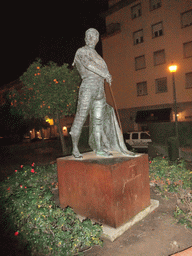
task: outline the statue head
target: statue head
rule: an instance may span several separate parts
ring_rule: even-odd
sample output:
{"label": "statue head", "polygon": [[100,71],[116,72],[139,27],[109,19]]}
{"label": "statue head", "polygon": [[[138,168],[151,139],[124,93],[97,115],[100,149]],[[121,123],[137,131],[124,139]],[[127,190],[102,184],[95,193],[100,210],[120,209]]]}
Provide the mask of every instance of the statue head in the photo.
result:
{"label": "statue head", "polygon": [[92,48],[96,48],[95,47],[99,40],[99,33],[96,29],[92,28],[89,28],[85,33],[85,39],[86,45]]}

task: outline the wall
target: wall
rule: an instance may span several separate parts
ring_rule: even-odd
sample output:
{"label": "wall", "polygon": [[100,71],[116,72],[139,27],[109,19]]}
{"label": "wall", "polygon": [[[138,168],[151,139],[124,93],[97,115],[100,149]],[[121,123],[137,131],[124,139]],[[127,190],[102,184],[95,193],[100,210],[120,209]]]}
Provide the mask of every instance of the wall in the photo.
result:
{"label": "wall", "polygon": [[[113,36],[102,38],[103,50],[103,56],[113,77],[112,89],[116,100],[118,109],[140,108],[148,106],[152,108],[155,105],[172,104],[173,100],[172,81],[172,77],[168,70],[168,66],[172,61],[176,62],[178,66],[178,70],[175,75],[175,79],[177,94],[177,99],[178,103],[191,103],[192,95],[192,89],[185,89],[185,73],[192,72],[192,58],[183,59],[183,43],[191,41],[192,30],[192,26],[181,28],[180,13],[190,9],[190,1],[179,1],[173,0],[167,1],[163,1],[162,7],[152,11],[149,10],[149,1],[137,1],[130,5],[106,17],[106,25],[117,22],[121,23],[121,33],[117,33]],[[164,93],[155,93],[155,79],[167,76],[167,81],[168,91]],[[161,49],[165,49],[166,59],[166,63],[158,66],[154,66],[153,59],[153,52]],[[160,37],[152,39],[152,34],[151,25],[163,20],[163,25],[164,35]],[[144,96],[137,96],[136,83],[144,81],[147,81],[148,87],[148,95]],[[146,60],[146,68],[141,70],[135,71],[135,57],[145,54]],[[133,32],[140,29],[144,29],[144,42],[137,45],[133,45]],[[132,20],[131,17],[131,7],[140,2],[142,3],[142,16]],[[108,86],[106,86],[107,101],[112,105],[112,100]],[[192,111],[189,115],[192,115]]]}

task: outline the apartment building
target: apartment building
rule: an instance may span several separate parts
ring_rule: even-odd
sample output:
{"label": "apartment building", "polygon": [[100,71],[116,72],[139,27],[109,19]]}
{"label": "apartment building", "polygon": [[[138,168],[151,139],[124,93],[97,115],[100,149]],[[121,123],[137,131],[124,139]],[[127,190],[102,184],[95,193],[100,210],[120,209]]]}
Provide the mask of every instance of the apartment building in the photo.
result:
{"label": "apartment building", "polygon": [[[113,77],[112,88],[124,131],[142,129],[148,122],[157,121],[174,121],[174,111],[173,82],[172,75],[168,68],[172,62],[177,65],[177,70],[174,74],[176,91],[178,121],[192,121],[192,0],[108,0],[109,8],[104,14],[106,22],[106,32],[102,37],[103,56]],[[106,93],[109,104],[113,105],[112,99],[108,85],[106,85]]]}

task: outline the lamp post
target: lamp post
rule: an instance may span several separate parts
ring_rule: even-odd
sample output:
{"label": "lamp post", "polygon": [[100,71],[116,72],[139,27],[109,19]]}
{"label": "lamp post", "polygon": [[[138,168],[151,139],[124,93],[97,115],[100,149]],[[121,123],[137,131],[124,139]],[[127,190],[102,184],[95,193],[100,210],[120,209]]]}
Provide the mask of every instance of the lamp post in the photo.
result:
{"label": "lamp post", "polygon": [[175,133],[178,140],[178,128],[177,113],[177,108],[176,93],[175,82],[175,78],[174,74],[177,70],[177,65],[175,65],[173,64],[169,66],[169,70],[172,74],[173,88],[173,96],[174,104],[175,120]]}

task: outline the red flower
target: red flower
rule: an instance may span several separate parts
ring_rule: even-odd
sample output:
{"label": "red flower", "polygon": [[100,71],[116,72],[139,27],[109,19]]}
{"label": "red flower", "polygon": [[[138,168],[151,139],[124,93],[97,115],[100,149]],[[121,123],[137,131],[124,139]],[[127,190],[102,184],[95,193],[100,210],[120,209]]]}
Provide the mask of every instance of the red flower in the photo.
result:
{"label": "red flower", "polygon": [[21,188],[24,186],[20,185],[20,189]]}
{"label": "red flower", "polygon": [[35,172],[34,169],[31,169],[31,172],[34,173]]}
{"label": "red flower", "polygon": [[22,168],[23,168],[23,165],[19,166]]}
{"label": "red flower", "polygon": [[13,234],[16,236],[20,235],[19,234],[19,232],[17,231]]}
{"label": "red flower", "polygon": [[27,189],[26,185],[25,188],[26,189]]}
{"label": "red flower", "polygon": [[10,190],[10,186],[9,188],[6,189],[9,190]]}
{"label": "red flower", "polygon": [[34,167],[35,163],[33,161],[32,166],[33,167]]}
{"label": "red flower", "polygon": [[149,161],[150,165],[152,162],[153,161]]}
{"label": "red flower", "polygon": [[15,173],[17,173],[17,170],[15,170]]}

